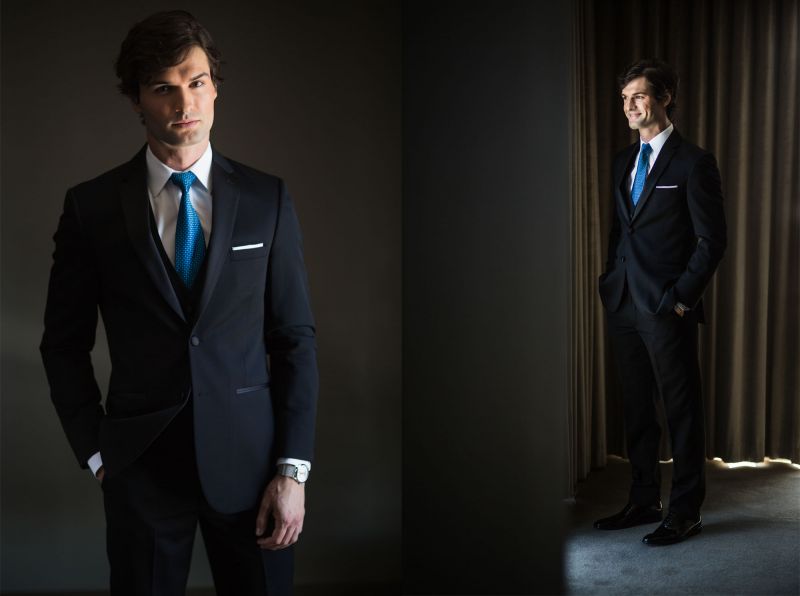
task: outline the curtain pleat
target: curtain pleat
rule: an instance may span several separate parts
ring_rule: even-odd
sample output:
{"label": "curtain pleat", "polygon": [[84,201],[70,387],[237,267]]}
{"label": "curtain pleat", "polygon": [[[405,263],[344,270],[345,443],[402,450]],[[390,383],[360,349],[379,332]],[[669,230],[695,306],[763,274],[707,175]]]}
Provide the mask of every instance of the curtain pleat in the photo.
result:
{"label": "curtain pleat", "polygon": [[[602,270],[613,209],[609,164],[616,152],[637,138],[624,121],[615,77],[635,59],[657,56],[673,64],[681,77],[675,126],[686,138],[711,151],[717,157],[722,177],[729,237],[728,250],[704,297],[708,323],[700,328],[700,354],[706,414],[707,455],[730,461],[784,458],[800,462],[800,192],[800,76],[800,2],[793,0],[652,0],[646,4],[634,0],[577,0],[573,81],[574,109],[572,243],[573,274],[572,361],[573,379],[570,412],[571,483],[584,477],[592,467],[603,466],[608,453],[625,456],[621,398],[606,335],[604,316],[597,293],[597,278]],[[670,457],[665,435],[661,455]]]}

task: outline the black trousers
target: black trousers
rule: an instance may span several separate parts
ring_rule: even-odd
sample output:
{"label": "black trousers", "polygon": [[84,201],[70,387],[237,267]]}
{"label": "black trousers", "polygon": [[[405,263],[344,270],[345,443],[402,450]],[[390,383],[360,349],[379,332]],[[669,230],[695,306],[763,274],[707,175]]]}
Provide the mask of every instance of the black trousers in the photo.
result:
{"label": "black trousers", "polygon": [[188,405],[138,460],[120,473],[103,481],[104,501],[107,525],[107,550],[111,572],[110,583],[112,596],[181,596],[185,594],[194,540],[198,523],[206,548],[217,594],[221,596],[284,596],[292,593],[293,567],[293,547],[278,551],[263,551],[256,545],[255,522],[258,508],[234,514],[222,514],[213,510],[203,496],[196,468],[191,404]]}
{"label": "black trousers", "polygon": [[665,406],[673,456],[673,478],[668,509],[692,517],[698,516],[705,495],[705,446],[703,408],[697,346],[698,332],[696,316],[690,310],[683,318],[674,313],[657,316],[638,311],[627,291],[618,311],[607,313],[610,338],[622,388],[625,419],[627,449],[632,468],[631,503],[648,505],[660,499],[659,443],[661,430],[658,423],[655,398],[659,394]]}

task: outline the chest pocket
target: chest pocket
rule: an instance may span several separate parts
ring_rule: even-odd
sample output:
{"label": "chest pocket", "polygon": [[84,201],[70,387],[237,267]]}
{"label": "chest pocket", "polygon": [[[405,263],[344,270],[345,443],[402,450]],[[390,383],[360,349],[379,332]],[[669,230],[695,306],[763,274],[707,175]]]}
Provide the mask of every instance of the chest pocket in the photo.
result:
{"label": "chest pocket", "polygon": [[253,243],[241,244],[236,244],[231,247],[230,252],[230,257],[231,261],[255,259],[266,257],[268,251],[266,245],[262,242],[251,242]]}

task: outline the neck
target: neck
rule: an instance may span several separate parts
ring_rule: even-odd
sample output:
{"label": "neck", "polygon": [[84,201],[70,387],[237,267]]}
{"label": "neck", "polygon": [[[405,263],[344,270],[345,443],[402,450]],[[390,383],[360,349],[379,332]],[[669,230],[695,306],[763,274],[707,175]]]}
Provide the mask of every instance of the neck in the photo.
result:
{"label": "neck", "polygon": [[208,138],[205,142],[187,146],[174,146],[168,145],[153,138],[148,135],[147,141],[150,148],[154,155],[163,163],[173,170],[182,171],[189,169],[201,157],[208,147]]}
{"label": "neck", "polygon": [[662,121],[659,121],[648,127],[639,129],[641,141],[648,144],[653,138],[668,128],[671,123],[667,118]]}

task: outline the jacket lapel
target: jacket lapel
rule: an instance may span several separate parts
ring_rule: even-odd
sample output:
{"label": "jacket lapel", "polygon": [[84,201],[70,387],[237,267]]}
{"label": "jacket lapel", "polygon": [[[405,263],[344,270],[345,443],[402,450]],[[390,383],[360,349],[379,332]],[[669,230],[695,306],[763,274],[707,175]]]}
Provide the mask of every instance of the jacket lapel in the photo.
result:
{"label": "jacket lapel", "polygon": [[631,218],[632,222],[639,215],[650,197],[656,185],[658,180],[666,168],[679,145],[681,141],[680,135],[673,128],[673,131],[660,151],[653,168],[647,176],[643,190],[635,209]]}
{"label": "jacket lapel", "polygon": [[207,253],[206,275],[199,306],[197,320],[201,318],[204,310],[211,298],[223,266],[229,254],[239,198],[239,190],[230,162],[214,150],[211,175],[212,185],[212,230]]}
{"label": "jacket lapel", "polygon": [[185,316],[150,230],[150,209],[147,185],[147,171],[145,155],[146,145],[128,164],[128,169],[122,180],[120,191],[120,198],[128,234],[134,248],[151,279],[162,296],[172,309],[185,321]]}
{"label": "jacket lapel", "polygon": [[638,151],[639,142],[629,147],[628,152],[623,161],[621,170],[615,172],[614,188],[618,209],[620,214],[625,216],[626,220],[630,218],[631,210],[628,188],[629,184],[629,174],[632,166],[632,162]]}

